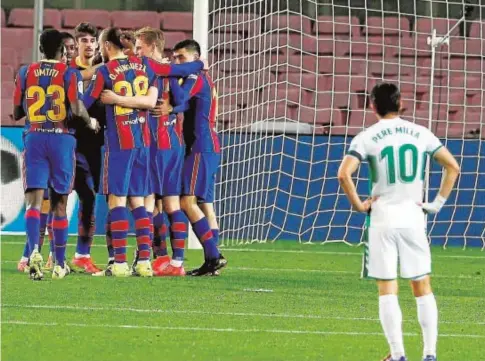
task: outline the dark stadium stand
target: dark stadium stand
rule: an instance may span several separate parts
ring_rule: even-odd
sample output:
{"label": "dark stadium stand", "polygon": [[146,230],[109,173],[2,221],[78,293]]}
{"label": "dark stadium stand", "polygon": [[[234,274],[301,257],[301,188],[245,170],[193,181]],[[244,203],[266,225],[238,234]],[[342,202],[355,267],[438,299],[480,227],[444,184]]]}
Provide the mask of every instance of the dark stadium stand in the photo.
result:
{"label": "dark stadium stand", "polygon": [[[315,22],[305,16],[280,15],[261,17],[254,14],[239,14],[223,12],[212,15],[212,29],[209,35],[209,45],[213,52],[209,59],[220,96],[219,121],[230,128],[249,125],[253,120],[273,118],[313,124],[316,134],[340,134],[346,129],[352,134],[375,121],[368,107],[368,93],[379,80],[398,81],[403,95],[404,115],[414,116],[419,124],[428,125],[429,89],[431,66],[431,54],[427,39],[433,27],[443,36],[457,21],[453,19],[418,19],[414,22],[405,17],[369,17],[360,23],[358,17],[319,16]],[[468,131],[479,129],[484,101],[483,50],[485,46],[485,22],[471,21],[468,37],[460,36],[458,27],[452,36],[449,47],[441,47],[436,54],[433,116],[435,132],[442,136],[463,137]],[[167,51],[179,41],[191,36],[193,18],[191,13],[177,12],[78,10],[68,9],[64,10],[46,9],[44,16],[44,26],[71,30],[81,21],[90,21],[100,28],[115,25],[127,30],[147,26],[159,27],[164,30]],[[33,38],[33,9],[12,9],[6,18],[2,8],[2,125],[12,125],[9,116],[14,74],[20,65],[30,62],[30,55]]]}

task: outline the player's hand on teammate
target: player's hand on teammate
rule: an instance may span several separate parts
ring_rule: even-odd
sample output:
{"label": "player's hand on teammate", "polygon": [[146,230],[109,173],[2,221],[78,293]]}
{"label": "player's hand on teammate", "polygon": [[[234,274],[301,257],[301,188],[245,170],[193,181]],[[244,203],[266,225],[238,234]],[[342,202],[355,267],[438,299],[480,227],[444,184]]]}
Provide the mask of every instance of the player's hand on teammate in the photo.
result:
{"label": "player's hand on teammate", "polygon": [[91,121],[88,127],[96,133],[98,133],[100,129],[100,125],[96,118],[90,118]]}
{"label": "player's hand on teammate", "polygon": [[109,105],[116,104],[119,96],[117,94],[110,90],[103,90],[103,91],[101,95],[101,100],[103,104],[107,104]]}

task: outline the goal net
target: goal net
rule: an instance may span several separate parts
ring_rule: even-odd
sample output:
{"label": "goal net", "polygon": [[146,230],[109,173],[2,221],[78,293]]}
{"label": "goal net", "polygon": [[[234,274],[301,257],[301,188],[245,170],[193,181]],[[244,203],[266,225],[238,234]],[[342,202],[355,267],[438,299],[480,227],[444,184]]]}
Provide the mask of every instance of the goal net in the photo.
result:
{"label": "goal net", "polygon": [[[302,242],[360,241],[365,216],[350,211],[350,206],[338,184],[337,169],[353,136],[377,121],[369,108],[369,92],[380,81],[392,81],[399,85],[404,103],[403,118],[430,128],[457,157],[463,170],[455,191],[442,211],[428,219],[428,230],[433,244],[484,247],[485,195],[485,123],[481,115],[484,103],[483,63],[485,27],[481,20],[482,8],[477,6],[467,20],[456,25],[463,9],[461,2],[416,1],[359,1],[360,6],[352,7],[353,1],[244,1],[214,0],[210,9],[209,54],[212,75],[219,91],[219,131],[223,142],[222,163],[216,189],[216,210],[219,216],[222,238],[225,245],[290,239]],[[449,43],[436,48],[434,64],[427,40],[434,30],[439,37],[452,30]],[[433,199],[439,187],[441,176],[440,167],[431,165],[428,196]],[[367,169],[364,165],[355,178],[360,196],[368,195]]]}

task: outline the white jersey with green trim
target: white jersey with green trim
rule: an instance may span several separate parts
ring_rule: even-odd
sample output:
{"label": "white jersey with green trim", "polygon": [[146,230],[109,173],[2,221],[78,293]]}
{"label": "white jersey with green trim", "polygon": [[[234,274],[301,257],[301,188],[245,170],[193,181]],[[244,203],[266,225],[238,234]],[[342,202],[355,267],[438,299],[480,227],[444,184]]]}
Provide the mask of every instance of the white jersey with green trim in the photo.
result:
{"label": "white jersey with green trim", "polygon": [[440,141],[431,131],[424,127],[399,118],[381,120],[376,124],[358,134],[352,141],[348,153],[362,161],[367,160],[369,165],[371,188],[371,195],[378,198],[372,205],[371,216],[371,226],[394,228],[424,227],[424,216],[420,204],[423,199],[423,187],[425,174],[426,160],[428,156],[432,156],[442,145]]}

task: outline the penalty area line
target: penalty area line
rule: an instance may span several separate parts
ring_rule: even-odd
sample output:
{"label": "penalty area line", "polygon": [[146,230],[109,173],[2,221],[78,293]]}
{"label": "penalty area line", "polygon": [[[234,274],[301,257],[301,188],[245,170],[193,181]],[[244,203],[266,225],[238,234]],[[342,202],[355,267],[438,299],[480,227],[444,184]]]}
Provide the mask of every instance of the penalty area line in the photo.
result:
{"label": "penalty area line", "polygon": [[[278,329],[255,329],[218,328],[200,327],[187,327],[165,326],[137,325],[94,324],[76,323],[39,322],[31,322],[15,320],[6,321],[2,320],[1,324],[49,327],[56,326],[78,327],[89,328],[104,328],[135,329],[161,330],[182,331],[198,331],[209,332],[232,333],[261,333],[284,334],[317,335],[363,336],[382,336],[381,332],[355,332],[333,331],[314,331],[300,330]],[[440,334],[439,337],[446,338],[485,339],[485,335],[465,334]],[[421,337],[421,334],[415,333],[403,333],[404,336],[415,337]]]}

